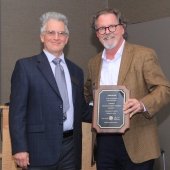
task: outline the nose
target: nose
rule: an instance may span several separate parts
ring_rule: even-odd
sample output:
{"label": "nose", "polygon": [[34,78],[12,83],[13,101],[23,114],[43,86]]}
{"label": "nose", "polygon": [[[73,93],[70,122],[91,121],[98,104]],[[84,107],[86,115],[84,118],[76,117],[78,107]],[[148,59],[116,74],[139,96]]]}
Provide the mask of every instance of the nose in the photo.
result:
{"label": "nose", "polygon": [[106,34],[110,33],[109,27],[106,27],[105,30]]}
{"label": "nose", "polygon": [[59,38],[59,34],[60,33],[56,32],[54,38],[58,38],[57,39]]}

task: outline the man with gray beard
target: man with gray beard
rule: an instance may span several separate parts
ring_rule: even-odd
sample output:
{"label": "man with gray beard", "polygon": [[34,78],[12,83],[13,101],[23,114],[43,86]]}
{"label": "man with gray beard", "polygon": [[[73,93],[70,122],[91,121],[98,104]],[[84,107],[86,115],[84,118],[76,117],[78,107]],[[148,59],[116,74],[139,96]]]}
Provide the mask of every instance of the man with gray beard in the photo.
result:
{"label": "man with gray beard", "polygon": [[85,86],[85,96],[87,101],[93,104],[94,94],[94,89],[98,89],[102,85],[118,85],[125,86],[130,92],[130,97],[124,104],[122,112],[130,117],[130,128],[122,134],[118,133],[93,133],[93,146],[96,146],[95,158],[97,166],[97,170],[152,170],[153,168],[154,160],[160,156],[160,148],[158,140],[158,135],[155,114],[170,101],[170,84],[166,78],[159,64],[155,51],[149,48],[129,43],[126,40],[126,25],[119,11],[111,9],[106,9],[98,12],[93,19],[93,25],[96,35],[100,42],[104,47],[104,50],[96,56],[90,59],[88,66],[88,77]]}

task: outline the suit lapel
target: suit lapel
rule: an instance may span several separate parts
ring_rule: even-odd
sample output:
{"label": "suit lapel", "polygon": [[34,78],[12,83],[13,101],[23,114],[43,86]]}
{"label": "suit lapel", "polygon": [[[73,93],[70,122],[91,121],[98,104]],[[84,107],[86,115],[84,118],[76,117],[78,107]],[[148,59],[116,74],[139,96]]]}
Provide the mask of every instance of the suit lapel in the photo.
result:
{"label": "suit lapel", "polygon": [[126,42],[125,45],[123,53],[121,62],[120,67],[118,79],[118,85],[122,85],[126,77],[126,75],[130,67],[131,61],[132,63],[133,54],[131,50],[132,50],[130,46],[131,45]]}
{"label": "suit lapel", "polygon": [[43,52],[37,57],[37,66],[38,68],[45,78],[49,83],[50,85],[59,96],[60,96],[60,95],[55,79],[51,69],[50,65],[46,56]]}
{"label": "suit lapel", "polygon": [[75,75],[71,65],[68,59],[66,57],[65,60],[69,71],[71,82],[72,87],[72,91],[73,103],[75,103],[76,95],[76,86],[80,85],[79,84],[79,80],[78,80],[76,76],[75,78]]}
{"label": "suit lapel", "polygon": [[102,56],[101,58],[102,53],[99,53],[97,56],[96,61],[95,59],[94,70],[92,70],[96,72],[95,75],[95,80],[93,84],[93,89],[98,89],[100,85],[101,70],[102,64]]}
{"label": "suit lapel", "polygon": [[[126,77],[126,75],[130,67],[130,65],[132,61],[133,56],[132,49],[130,44],[126,42],[125,45],[124,50],[122,56],[122,58],[119,71],[118,81],[118,85],[122,85]],[[95,76],[95,88],[98,88],[100,84],[101,69],[102,65],[102,61],[101,57],[102,53],[99,53],[95,61],[94,68],[96,69],[92,70],[96,73],[94,74]]]}

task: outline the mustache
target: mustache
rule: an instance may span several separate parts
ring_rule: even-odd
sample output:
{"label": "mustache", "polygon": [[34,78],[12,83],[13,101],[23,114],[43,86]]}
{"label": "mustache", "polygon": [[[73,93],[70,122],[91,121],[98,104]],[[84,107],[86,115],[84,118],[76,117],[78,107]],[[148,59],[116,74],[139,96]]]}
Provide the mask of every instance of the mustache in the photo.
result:
{"label": "mustache", "polygon": [[106,34],[103,38],[103,40],[107,40],[115,37],[114,36],[111,32],[110,34]]}

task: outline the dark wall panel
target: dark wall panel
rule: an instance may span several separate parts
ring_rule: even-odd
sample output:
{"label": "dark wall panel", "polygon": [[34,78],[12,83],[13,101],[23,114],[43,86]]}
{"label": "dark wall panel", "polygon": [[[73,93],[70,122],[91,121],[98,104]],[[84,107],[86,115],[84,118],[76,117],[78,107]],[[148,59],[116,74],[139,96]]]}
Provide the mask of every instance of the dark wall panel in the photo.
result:
{"label": "dark wall panel", "polygon": [[71,59],[83,68],[86,74],[86,69],[87,63],[89,59],[92,55],[96,54],[96,48],[90,39],[91,35],[90,19],[93,13],[100,9],[105,8],[108,4],[106,0],[67,0],[29,0],[1,0],[1,48],[0,78],[1,80],[1,103],[7,102],[9,100],[10,82],[11,75],[15,62],[19,58],[21,58],[33,55],[39,53],[41,49],[41,44],[39,39],[40,25],[39,18],[42,13],[49,11],[56,11],[64,13],[69,18],[70,39],[69,43],[66,49],[66,52],[69,58]]}
{"label": "dark wall panel", "polygon": [[120,9],[125,15],[130,23],[136,23],[140,22],[149,21],[166,17],[169,17],[170,15],[170,1],[168,0],[126,0],[108,0],[108,6],[114,8]]}

